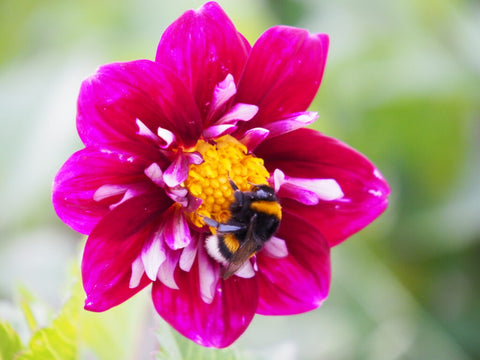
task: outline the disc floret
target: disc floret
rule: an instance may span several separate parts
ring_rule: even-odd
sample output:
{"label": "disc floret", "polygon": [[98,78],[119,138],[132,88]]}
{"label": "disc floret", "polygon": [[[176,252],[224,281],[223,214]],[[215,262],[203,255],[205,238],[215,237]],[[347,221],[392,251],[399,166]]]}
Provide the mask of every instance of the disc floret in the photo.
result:
{"label": "disc floret", "polygon": [[194,225],[201,228],[206,225],[202,217],[207,217],[223,223],[230,217],[229,207],[234,198],[229,179],[233,181],[241,191],[249,191],[253,184],[266,184],[270,175],[264,165],[263,159],[255,157],[253,154],[249,154],[246,147],[230,135],[225,135],[213,141],[208,142],[200,139],[194,149],[202,154],[204,161],[200,164],[190,166],[188,177],[184,183],[190,194],[202,200],[202,204],[196,211],[189,214],[189,218]]}

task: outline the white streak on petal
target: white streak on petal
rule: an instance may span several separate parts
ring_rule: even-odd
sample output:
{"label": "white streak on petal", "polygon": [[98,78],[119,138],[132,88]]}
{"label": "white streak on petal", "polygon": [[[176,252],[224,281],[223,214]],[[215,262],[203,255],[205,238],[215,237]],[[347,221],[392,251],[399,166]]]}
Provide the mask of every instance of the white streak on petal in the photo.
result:
{"label": "white streak on petal", "polygon": [[256,258],[256,256],[254,256],[250,258],[252,265],[255,272],[258,272],[258,266]]}
{"label": "white streak on petal", "polygon": [[374,169],[373,173],[374,175],[374,176],[383,181],[384,179],[383,175],[382,175],[378,169]]}
{"label": "white streak on petal", "polygon": [[175,225],[177,230],[175,233],[175,238],[174,249],[180,249],[186,247],[191,241],[191,235],[189,226],[187,221],[184,215],[183,211],[178,211],[178,215],[175,219]]}
{"label": "white streak on petal", "polygon": [[172,256],[167,257],[166,261],[164,261],[160,267],[158,272],[157,277],[163,284],[172,289],[178,290],[179,288],[175,281],[174,276],[175,269],[178,262],[179,257],[172,254],[168,254]]}
{"label": "white streak on petal", "polygon": [[130,199],[143,193],[144,191],[141,186],[137,186],[131,185],[126,191],[121,199],[116,203],[110,205],[108,209],[112,210],[121,204]]}
{"label": "white streak on petal", "polygon": [[320,200],[329,201],[337,200],[343,197],[344,195],[338,183],[333,179],[313,179],[293,178],[289,178],[287,181],[291,184],[305,189],[312,192],[316,194]]}
{"label": "white streak on petal", "polygon": [[195,259],[197,252],[197,246],[200,240],[196,239],[192,239],[192,240],[183,250],[180,256],[179,263],[180,270],[181,269],[185,271],[188,272],[190,271]]}
{"label": "white streak on petal", "polygon": [[160,230],[155,233],[151,243],[146,247],[142,249],[141,257],[145,271],[148,277],[153,281],[157,278],[157,274],[161,265],[166,259],[166,255],[162,247],[162,239]]}
{"label": "white streak on petal", "polygon": [[252,119],[257,113],[259,109],[257,105],[238,103],[232,107],[230,111],[223,115],[216,123],[219,124],[234,124],[238,121],[248,121]]}
{"label": "white streak on petal", "polygon": [[163,172],[160,167],[157,163],[152,163],[151,165],[147,167],[144,171],[145,175],[151,179],[153,183],[154,183],[160,187],[164,187],[165,184],[163,180]]}
{"label": "white streak on petal", "polygon": [[212,103],[209,111],[209,115],[212,115],[234,95],[235,95],[237,91],[233,76],[231,74],[227,74],[226,78],[224,80],[217,84],[214,90],[212,98]]}
{"label": "white streak on petal", "polygon": [[188,162],[186,157],[182,154],[178,154],[174,161],[170,165],[166,170],[163,175],[163,179],[166,185],[170,187],[175,187],[183,182],[188,176]]}
{"label": "white streak on petal", "polygon": [[199,271],[199,277],[201,298],[205,303],[210,304],[214,299],[217,283],[219,279],[219,267],[218,263],[212,261],[207,254],[203,246],[199,246],[198,249]]}
{"label": "white streak on petal", "polygon": [[163,236],[165,241],[169,247],[173,250],[177,250],[183,248],[188,245],[191,241],[191,236],[189,227],[186,219],[183,212],[179,207],[175,207],[173,211],[168,214],[170,215],[166,218],[165,223]]}
{"label": "white streak on petal", "polygon": [[368,190],[368,193],[376,197],[382,198],[383,196],[384,198],[384,195],[382,191],[378,190],[377,190],[372,189]]}
{"label": "white streak on petal", "polygon": [[140,191],[137,189],[128,188],[123,195],[123,196],[119,201],[114,204],[110,205],[108,208],[111,210],[115,209],[118,205],[122,204],[126,201],[140,194]]}
{"label": "white streak on petal", "polygon": [[274,189],[276,193],[279,191],[280,187],[284,184],[285,180],[285,174],[279,169],[275,169],[274,172],[273,177],[274,185]]}
{"label": "white streak on petal", "polygon": [[160,143],[161,141],[161,139],[146,126],[140,119],[136,119],[136,123],[139,129],[137,132],[137,134],[143,136],[152,140],[156,143]]}
{"label": "white streak on petal", "polygon": [[184,154],[189,164],[193,164],[198,165],[204,162],[203,156],[199,152],[195,151],[193,152],[188,152]]}
{"label": "white streak on petal", "polygon": [[180,186],[177,186],[173,188],[167,188],[165,189],[167,196],[169,196],[174,202],[178,203],[184,207],[187,207],[189,204],[189,194],[187,189]]}
{"label": "white streak on petal", "polygon": [[214,125],[207,128],[203,131],[203,137],[207,139],[216,138],[221,136],[230,134],[236,130],[237,128],[235,125],[231,124],[221,124],[219,125]]}
{"label": "white streak on petal", "polygon": [[253,267],[250,261],[246,261],[242,267],[238,270],[235,273],[236,276],[243,278],[252,278],[255,274],[255,272]]}
{"label": "white streak on petal", "polygon": [[157,130],[158,137],[165,143],[159,147],[163,148],[168,148],[176,139],[174,134],[170,131],[166,129],[159,127]]}
{"label": "white streak on petal", "polygon": [[302,128],[312,123],[318,119],[318,113],[314,112],[303,112],[291,114],[291,117],[266,124],[265,126],[270,132],[270,137],[273,137],[287,133],[297,129]]}
{"label": "white streak on petal", "polygon": [[273,180],[271,177],[270,181],[273,181],[274,188],[276,193],[280,192],[280,196],[290,198],[306,205],[316,205],[320,200],[327,201],[339,200],[345,195],[337,181],[333,179],[316,179],[298,178],[286,176],[281,170],[276,169],[273,174]]}
{"label": "white streak on petal", "polygon": [[142,277],[144,273],[144,267],[140,256],[133,261],[131,266],[132,268],[132,272],[129,284],[129,288],[136,288],[139,284]]}
{"label": "white streak on petal", "polygon": [[120,195],[124,193],[125,193],[128,188],[127,186],[123,185],[111,185],[107,184],[99,187],[95,192],[93,196],[93,200],[98,202],[113,196]]}
{"label": "white streak on petal", "polygon": [[318,204],[320,199],[319,199],[318,195],[314,192],[299,186],[294,185],[288,182],[286,182],[281,188],[281,197],[285,197],[293,199],[305,205],[309,206]]}
{"label": "white streak on petal", "polygon": [[249,152],[250,152],[254,149],[262,142],[266,139],[269,134],[269,130],[262,128],[253,128],[247,131],[246,131],[244,135],[239,139],[240,142],[246,146]]}
{"label": "white streak on petal", "polygon": [[274,236],[274,237],[270,238],[264,245],[262,250],[267,256],[275,258],[282,258],[286,257],[289,253],[286,244],[284,240]]}
{"label": "white streak on petal", "polygon": [[200,164],[204,161],[202,155],[198,152],[187,152],[183,153],[178,153],[173,161],[163,173],[163,180],[167,186],[173,188],[181,184],[188,176],[189,164]]}

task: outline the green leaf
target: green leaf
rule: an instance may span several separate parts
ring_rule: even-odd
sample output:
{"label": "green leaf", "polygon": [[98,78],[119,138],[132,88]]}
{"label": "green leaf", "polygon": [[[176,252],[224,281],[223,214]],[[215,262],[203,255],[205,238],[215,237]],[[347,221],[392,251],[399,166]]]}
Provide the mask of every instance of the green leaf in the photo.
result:
{"label": "green leaf", "polygon": [[14,354],[18,353],[22,349],[22,345],[20,339],[18,335],[8,323],[0,321],[0,360],[8,360],[13,359]]}
{"label": "green leaf", "polygon": [[[34,332],[30,340],[27,348],[15,357],[15,360],[28,360],[32,359],[39,360],[73,360],[78,358],[78,338],[76,326],[78,325],[79,311],[81,308],[81,299],[75,292],[66,303],[57,317],[50,326],[40,329]],[[22,308],[26,316],[29,323],[36,324],[27,301],[22,302],[22,303]]]}
{"label": "green leaf", "polygon": [[160,349],[156,355],[156,360],[188,360],[192,359],[201,360],[240,360],[244,358],[239,352],[232,348],[226,349],[215,349],[203,347],[182,336],[172,329],[165,321],[162,320],[158,327],[156,334]]}
{"label": "green leaf", "polygon": [[[100,313],[80,310],[79,329],[79,334],[82,347],[89,352],[95,354],[95,359],[102,360],[125,360],[148,357],[148,352],[144,348],[145,344],[152,335],[151,328],[147,325],[150,321],[152,314],[149,299],[149,293],[145,291],[137,294],[126,302],[108,310]],[[84,295],[82,289],[82,300]]]}
{"label": "green leaf", "polygon": [[18,292],[19,290],[20,296],[20,307],[22,311],[27,324],[29,328],[32,333],[37,330],[37,324],[35,318],[31,309],[31,304],[34,300],[34,296],[30,292],[29,290],[23,287],[19,287]]}

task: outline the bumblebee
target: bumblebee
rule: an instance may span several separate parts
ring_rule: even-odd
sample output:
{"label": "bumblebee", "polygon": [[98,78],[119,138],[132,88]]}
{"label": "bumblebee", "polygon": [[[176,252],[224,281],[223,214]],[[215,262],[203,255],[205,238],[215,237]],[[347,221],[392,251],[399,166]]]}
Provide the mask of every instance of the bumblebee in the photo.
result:
{"label": "bumblebee", "polygon": [[231,217],[223,224],[204,216],[205,223],[217,231],[206,239],[207,253],[226,267],[222,278],[227,279],[243,266],[248,259],[261,249],[268,240],[272,237],[279,227],[282,215],[281,208],[273,188],[267,185],[253,185],[251,191],[241,192],[234,182],[230,179],[230,184],[234,191],[234,200],[230,206]]}

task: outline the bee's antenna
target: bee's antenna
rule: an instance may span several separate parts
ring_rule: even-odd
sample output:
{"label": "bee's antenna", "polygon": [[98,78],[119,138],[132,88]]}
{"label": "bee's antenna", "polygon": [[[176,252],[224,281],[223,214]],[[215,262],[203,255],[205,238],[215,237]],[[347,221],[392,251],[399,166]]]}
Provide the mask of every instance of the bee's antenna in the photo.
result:
{"label": "bee's antenna", "polygon": [[232,179],[231,178],[229,173],[228,176],[229,182],[231,186],[234,191],[239,191],[239,188],[238,187]]}

